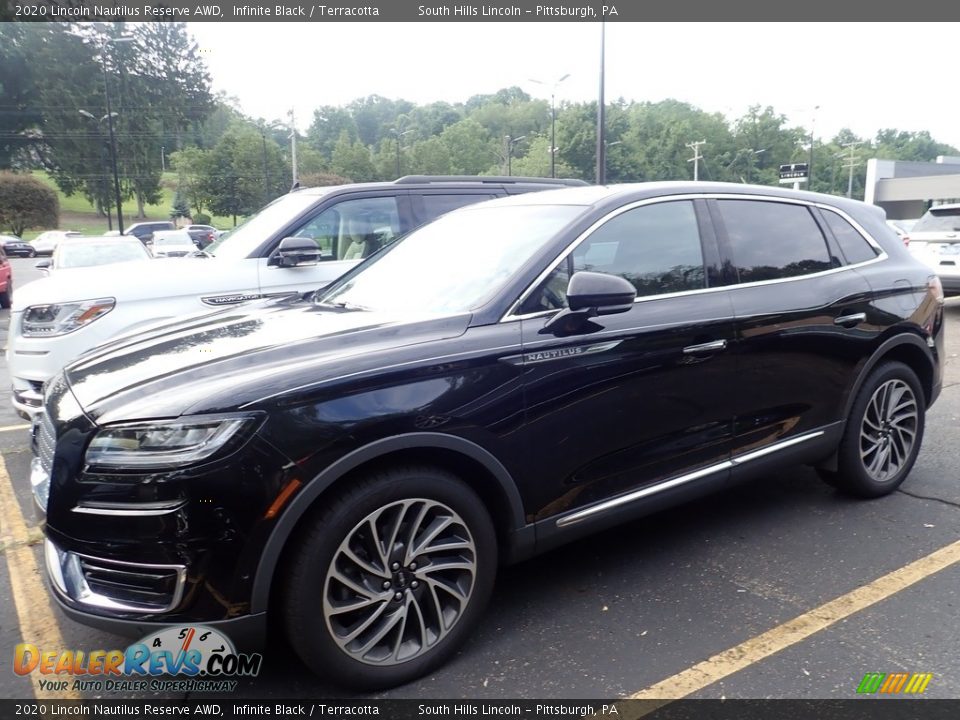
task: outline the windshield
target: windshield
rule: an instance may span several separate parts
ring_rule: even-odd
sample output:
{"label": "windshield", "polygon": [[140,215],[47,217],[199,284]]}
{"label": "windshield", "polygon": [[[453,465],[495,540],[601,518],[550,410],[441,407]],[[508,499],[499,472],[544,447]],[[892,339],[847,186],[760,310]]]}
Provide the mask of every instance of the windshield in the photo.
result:
{"label": "windshield", "polygon": [[367,310],[432,313],[452,313],[478,309],[510,281],[519,268],[575,217],[584,210],[581,206],[497,206],[456,211],[418,229],[363,267],[360,271],[317,297],[317,302]]}
{"label": "windshield", "polygon": [[164,236],[154,235],[154,247],[164,246],[162,247],[173,246],[193,246],[193,242],[188,235]]}
{"label": "windshield", "polygon": [[149,254],[138,240],[133,243],[72,243],[59,245],[57,251],[56,266],[60,268],[75,268],[148,259]]}
{"label": "windshield", "polygon": [[237,227],[207,247],[205,251],[219,258],[238,259],[246,258],[267,238],[275,233],[317,202],[320,196],[316,193],[296,192],[282,196],[270,203]]}
{"label": "windshield", "polygon": [[953,232],[960,231],[960,207],[952,207],[943,209],[931,208],[912,228],[912,233],[927,232]]}

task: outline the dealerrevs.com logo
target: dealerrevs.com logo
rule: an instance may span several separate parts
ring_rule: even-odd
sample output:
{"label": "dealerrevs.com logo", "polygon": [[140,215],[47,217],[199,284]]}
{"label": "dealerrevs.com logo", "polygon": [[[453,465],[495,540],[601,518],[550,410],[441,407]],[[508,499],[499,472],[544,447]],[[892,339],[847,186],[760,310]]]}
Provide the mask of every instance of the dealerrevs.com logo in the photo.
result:
{"label": "dealerrevs.com logo", "polygon": [[912,694],[923,694],[932,678],[932,673],[914,673],[900,672],[898,673],[866,673],[859,685],[856,692],[860,694],[881,694],[885,695]]}
{"label": "dealerrevs.com logo", "polygon": [[237,682],[231,678],[256,676],[261,669],[262,655],[237,653],[232,642],[222,632],[203,626],[166,627],[121,650],[71,650],[61,651],[41,649],[30,643],[21,643],[14,647],[13,671],[19,675],[39,674],[38,684],[42,690],[61,691],[65,690],[118,692],[145,691],[188,692],[192,691],[227,692],[234,690]]}

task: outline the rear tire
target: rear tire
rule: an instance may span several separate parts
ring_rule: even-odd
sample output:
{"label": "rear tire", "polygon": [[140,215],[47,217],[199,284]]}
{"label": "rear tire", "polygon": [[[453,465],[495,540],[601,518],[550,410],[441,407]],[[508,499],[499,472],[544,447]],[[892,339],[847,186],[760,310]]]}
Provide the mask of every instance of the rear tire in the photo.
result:
{"label": "rear tire", "polygon": [[456,476],[436,468],[416,466],[390,469],[354,483],[318,508],[295,540],[283,601],[284,615],[291,645],[307,666],[319,676],[353,688],[369,690],[395,686],[416,679],[444,663],[468,637],[480,619],[492,591],[497,561],[497,546],[494,528],[480,498]]}
{"label": "rear tire", "polygon": [[900,362],[887,362],[875,369],[862,386],[850,412],[838,451],[838,468],[836,472],[821,470],[820,474],[828,482],[843,492],[860,498],[875,498],[891,493],[901,485],[913,467],[922,443],[925,417],[925,397],[917,376],[910,367]]}

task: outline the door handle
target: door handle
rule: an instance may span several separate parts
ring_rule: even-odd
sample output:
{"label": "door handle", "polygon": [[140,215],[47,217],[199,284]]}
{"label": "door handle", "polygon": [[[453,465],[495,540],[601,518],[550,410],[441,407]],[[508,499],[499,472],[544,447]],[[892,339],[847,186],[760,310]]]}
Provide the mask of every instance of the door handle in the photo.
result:
{"label": "door handle", "polygon": [[723,339],[710,342],[688,346],[683,348],[683,354],[688,355],[692,355],[703,354],[725,350],[727,346],[727,340]]}
{"label": "door handle", "polygon": [[834,324],[839,326],[850,327],[865,321],[866,319],[866,313],[861,312],[848,315],[839,316],[834,320]]}

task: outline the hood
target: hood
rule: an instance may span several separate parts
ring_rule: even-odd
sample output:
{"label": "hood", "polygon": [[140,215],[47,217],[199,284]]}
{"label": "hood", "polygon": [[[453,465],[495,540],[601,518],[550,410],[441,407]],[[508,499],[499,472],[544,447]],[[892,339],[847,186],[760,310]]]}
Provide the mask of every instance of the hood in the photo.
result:
{"label": "hood", "polygon": [[[179,294],[235,292],[256,288],[256,265],[247,260],[230,260],[210,258],[187,258],[179,261],[148,259],[124,263],[121,268],[116,264],[111,264],[79,268],[63,268],[48,276],[18,287],[13,299],[13,312],[21,311],[26,307],[39,304],[51,304],[113,296],[118,302],[148,298],[161,298]],[[248,288],[243,282],[243,277],[249,277]]]}
{"label": "hood", "polygon": [[460,336],[466,329],[471,315],[411,318],[385,312],[353,311],[314,305],[302,299],[229,309],[162,326],[100,346],[70,364],[65,371],[68,382],[85,412],[98,423],[176,417],[180,415],[241,410],[304,385],[333,381],[352,374],[417,358],[420,352],[405,348]]}

